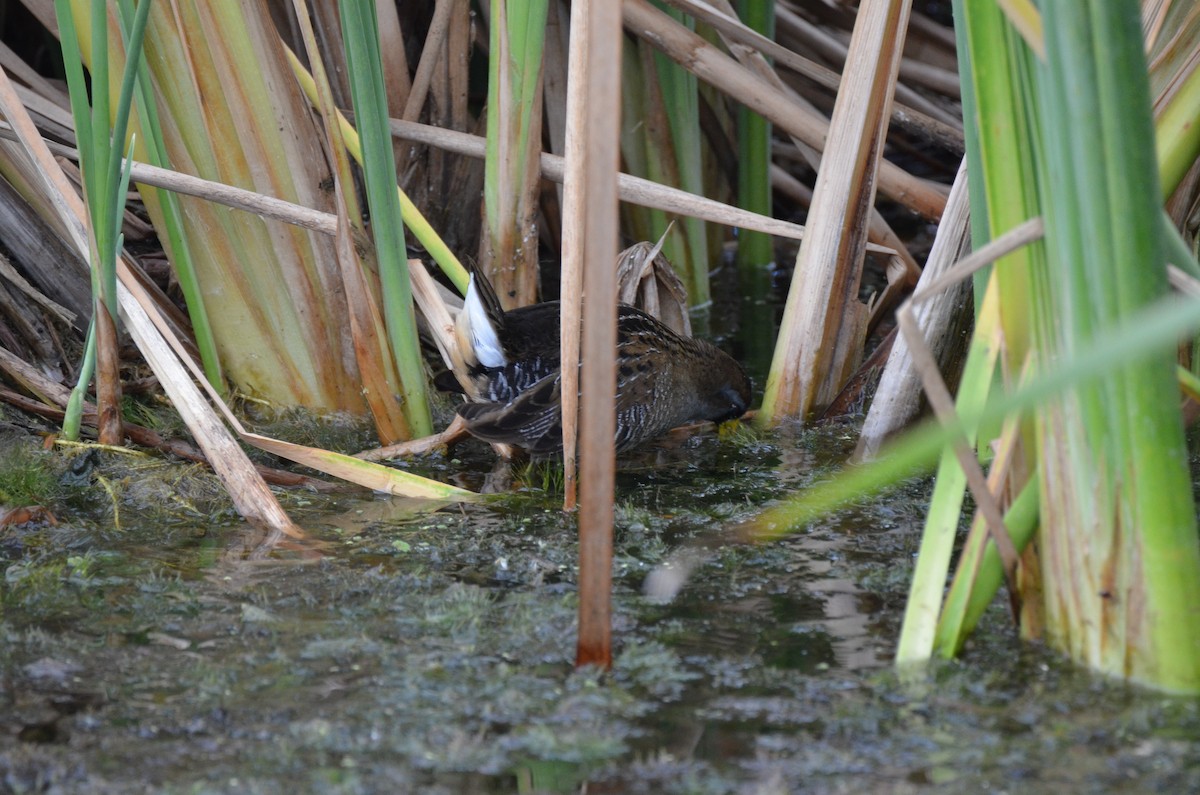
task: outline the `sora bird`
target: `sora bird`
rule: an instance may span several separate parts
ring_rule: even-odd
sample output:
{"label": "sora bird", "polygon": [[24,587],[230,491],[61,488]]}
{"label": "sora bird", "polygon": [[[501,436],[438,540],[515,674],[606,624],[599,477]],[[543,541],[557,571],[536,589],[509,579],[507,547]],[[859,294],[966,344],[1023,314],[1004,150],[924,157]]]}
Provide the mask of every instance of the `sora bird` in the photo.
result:
{"label": "sora bird", "polygon": [[[457,353],[453,366],[469,401],[457,407],[471,434],[483,440],[517,445],[540,457],[562,452],[560,338],[560,302],[539,303],[505,312],[486,277],[472,272],[464,306],[456,322]],[[750,398],[750,382],[744,370],[732,357],[706,341],[681,336],[651,316],[629,305],[619,305],[617,327],[616,451],[622,452],[687,422],[707,420],[719,423],[745,414]]]}

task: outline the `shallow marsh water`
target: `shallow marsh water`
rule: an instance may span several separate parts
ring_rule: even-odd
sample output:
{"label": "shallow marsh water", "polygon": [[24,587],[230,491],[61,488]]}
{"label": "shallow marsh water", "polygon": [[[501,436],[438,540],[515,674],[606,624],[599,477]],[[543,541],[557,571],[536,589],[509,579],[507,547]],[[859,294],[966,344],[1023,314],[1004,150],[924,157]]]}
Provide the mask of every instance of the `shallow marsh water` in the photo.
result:
{"label": "shallow marsh water", "polygon": [[[98,452],[51,456],[50,474],[79,482],[54,525],[33,524],[4,529],[0,673],[0,792],[435,792],[1056,792],[1200,791],[1200,709],[1195,701],[1168,698],[1096,679],[1018,643],[999,604],[961,662],[939,664],[917,684],[902,682],[888,666],[929,486],[918,481],[767,547],[718,546],[673,603],[655,604],[640,592],[646,573],[676,548],[713,536],[845,459],[855,428],[833,426],[764,438],[701,436],[627,460],[618,478],[615,579],[616,665],[610,674],[574,670],[574,522],[558,512],[552,471],[518,472],[513,492],[488,504],[442,508],[364,495],[285,495],[290,510],[319,543],[265,551],[257,534],[235,521],[208,521],[224,504],[207,475],[158,461]],[[412,466],[477,488],[496,479],[485,453],[466,447],[452,460],[433,458]]]}

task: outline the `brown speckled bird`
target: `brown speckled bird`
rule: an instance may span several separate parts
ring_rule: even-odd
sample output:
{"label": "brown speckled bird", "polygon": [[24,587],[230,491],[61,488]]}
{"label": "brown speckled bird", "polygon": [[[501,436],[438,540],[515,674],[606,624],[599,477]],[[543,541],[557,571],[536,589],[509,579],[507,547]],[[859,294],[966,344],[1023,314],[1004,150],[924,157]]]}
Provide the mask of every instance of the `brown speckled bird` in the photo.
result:
{"label": "brown speckled bird", "polygon": [[[472,434],[485,441],[515,444],[540,457],[561,452],[560,306],[556,300],[504,312],[490,284],[482,275],[474,273],[456,327],[458,353],[453,364],[469,400],[457,409]],[[744,415],[750,399],[750,382],[742,367],[732,357],[706,341],[680,336],[649,315],[631,306],[618,306],[617,337],[616,449],[623,452],[676,426],[702,420],[720,422]]]}

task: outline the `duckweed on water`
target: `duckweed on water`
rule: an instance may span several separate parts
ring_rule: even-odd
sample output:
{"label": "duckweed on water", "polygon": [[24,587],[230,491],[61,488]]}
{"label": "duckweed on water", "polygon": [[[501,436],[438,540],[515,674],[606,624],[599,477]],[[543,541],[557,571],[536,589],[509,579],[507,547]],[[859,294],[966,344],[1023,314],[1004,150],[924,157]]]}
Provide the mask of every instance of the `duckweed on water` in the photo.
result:
{"label": "duckweed on water", "polygon": [[[1017,643],[1002,604],[994,606],[963,662],[937,664],[924,685],[903,682],[887,667],[929,484],[916,482],[769,546],[712,543],[728,528],[847,452],[842,430],[728,440],[700,437],[622,464],[615,529],[615,670],[574,670],[576,520],[559,512],[553,482],[530,473],[520,491],[491,503],[427,513],[411,502],[358,495],[282,494],[323,548],[259,550],[256,532],[233,521],[192,467],[146,468],[125,456],[102,454],[92,464],[115,488],[123,523],[116,531],[103,508],[59,506],[63,523],[6,529],[0,551],[4,572],[0,632],[0,791],[80,793],[170,792],[577,792],[580,788],[643,793],[1073,791],[1195,791],[1200,788],[1200,715],[1196,702],[1167,699],[1094,679]],[[683,545],[701,542],[707,555],[674,603],[652,604],[639,590],[647,572]],[[433,456],[408,466],[479,482],[496,476],[486,455],[465,447],[451,459]],[[140,483],[144,471],[177,491]]]}

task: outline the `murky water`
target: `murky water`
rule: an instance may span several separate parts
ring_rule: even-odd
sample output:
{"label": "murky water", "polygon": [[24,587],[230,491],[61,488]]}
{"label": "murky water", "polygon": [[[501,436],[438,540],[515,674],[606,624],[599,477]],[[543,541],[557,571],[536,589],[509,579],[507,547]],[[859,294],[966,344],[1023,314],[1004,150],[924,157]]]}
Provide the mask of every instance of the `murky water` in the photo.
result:
{"label": "murky water", "polygon": [[[1095,679],[1018,642],[998,604],[962,662],[940,664],[918,683],[901,683],[889,665],[929,484],[916,482],[771,546],[717,546],[673,603],[658,604],[641,595],[642,580],[673,551],[714,535],[840,462],[853,442],[853,428],[834,427],[767,438],[702,436],[628,460],[619,476],[615,582],[616,665],[610,674],[574,670],[574,521],[561,515],[543,470],[516,472],[516,492],[492,504],[440,510],[403,500],[291,495],[289,508],[319,543],[265,551],[254,532],[233,522],[216,526],[197,520],[222,502],[193,476],[173,481],[169,499],[139,467],[168,467],[105,455],[57,526],[27,525],[2,531],[3,618],[0,622],[0,792],[484,792],[1200,792],[1200,708],[1194,700],[1171,699]],[[479,483],[498,480],[485,453],[463,449],[459,459],[426,461],[424,467]]]}

